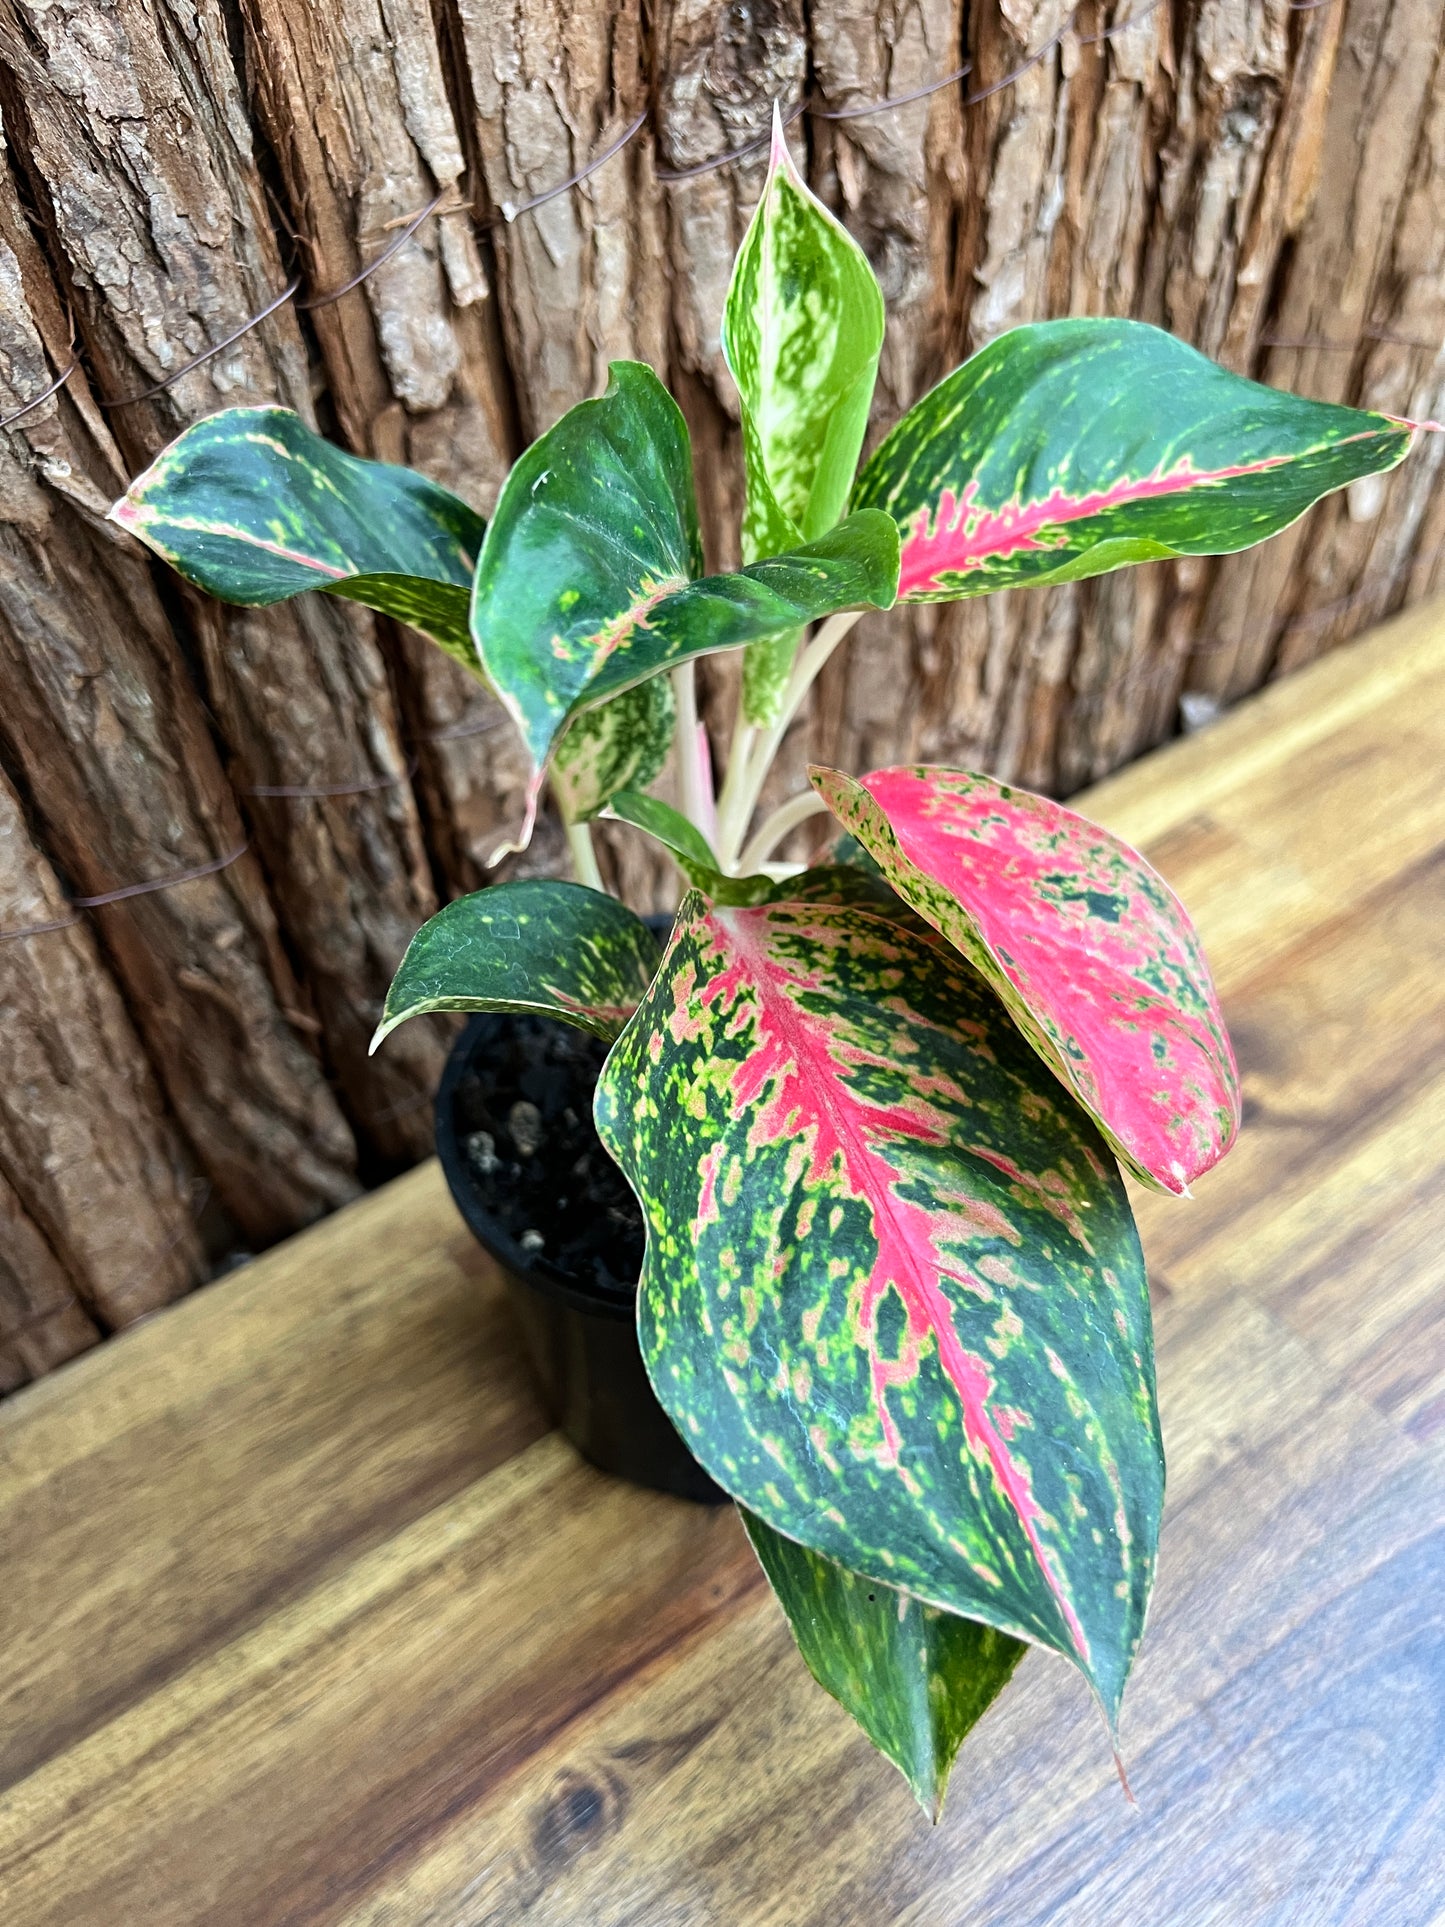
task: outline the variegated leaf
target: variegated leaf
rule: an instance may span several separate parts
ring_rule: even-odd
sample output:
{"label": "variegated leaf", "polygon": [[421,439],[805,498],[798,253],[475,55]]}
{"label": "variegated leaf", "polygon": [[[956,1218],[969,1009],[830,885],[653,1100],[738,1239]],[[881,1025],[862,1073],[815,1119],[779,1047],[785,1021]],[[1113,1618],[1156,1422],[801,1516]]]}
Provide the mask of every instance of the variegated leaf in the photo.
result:
{"label": "variegated leaf", "polygon": [[558,1018],[610,1041],[617,1035],[644,995],[658,960],[658,943],[643,921],[612,897],[573,882],[541,879],[504,882],[453,901],[418,929],[391,984],[371,1050],[407,1018],[434,1011],[500,1011],[533,1013]]}
{"label": "variegated leaf", "polygon": [[566,822],[586,822],[605,809],[619,791],[644,790],[663,770],[675,729],[676,707],[670,681],[659,675],[620,693],[609,701],[577,716],[558,742],[550,769],[551,790]]}
{"label": "variegated leaf", "polygon": [[[746,482],[742,545],[745,563],[776,555],[830,529],[844,513],[865,431],[884,330],[883,300],[874,273],[857,243],[808,189],[792,162],[775,107],[771,161],[764,189],[735,262],[723,316],[722,345],[740,395]],[[765,725],[778,716],[796,635],[751,644],[744,666],[746,720]]]}
{"label": "variegated leaf", "polygon": [[898,522],[903,540],[900,600],[937,601],[1096,575],[1131,562],[1242,550],[1285,528],[1325,493],[1395,465],[1407,451],[1410,430],[1390,417],[1299,398],[1234,375],[1167,334],[1140,322],[1114,319],[1066,319],[1016,327],[988,344],[911,409],[868,460],[854,493],[853,506],[885,509]]}
{"label": "variegated leaf", "polygon": [[507,478],[483,547],[474,588],[471,627],[486,671],[523,733],[537,767],[521,842],[527,841],[542,773],[563,730],[577,714],[687,658],[782,634],[842,608],[890,606],[896,578],[896,528],[876,511],[853,517],[815,542],[733,574],[692,580],[702,569],[687,436],[681,413],[649,368],[618,361],[605,396],[578,404],[524,454]]}
{"label": "variegated leaf", "polygon": [[684,900],[667,954],[643,1003],[610,1054],[597,1089],[597,1126],[642,1201],[649,1240],[638,1302],[641,1345],[656,1392],[696,1456],[729,1492],[778,1531],[848,1568],[1072,1657],[1115,1716],[1150,1596],[1163,1484],[1147,1291],[1139,1245],[1118,1171],[1095,1127],[1022,1040],[993,992],[941,939],[860,907],[807,903],[712,909],[696,893]]}
{"label": "variegated leaf", "polygon": [[739,1508],[743,1523],[812,1675],[858,1723],[874,1745],[903,1772],[917,1801],[934,1821],[939,1817],[951,1768],[965,1737],[1010,1679],[1025,1649],[1023,1643],[982,1623],[926,1605],[906,1593],[852,1572],[778,1533],[757,1516]]}
{"label": "variegated leaf", "polygon": [[1094,1118],[1129,1169],[1149,1185],[1178,1195],[1225,1153],[1238,1133],[1241,1099],[1234,1058],[1203,950],[1184,906],[1140,855],[1112,833],[1047,799],[971,772],[916,766],[874,771],[860,782],[829,769],[809,772],[837,820],[874,856],[889,884],[994,984],[1023,1033]]}
{"label": "variegated leaf", "polygon": [[481,673],[468,628],[469,590],[486,523],[460,499],[413,470],[354,457],[314,434],[294,412],[270,406],[231,408],[197,422],[164,450],[115,505],[110,516],[169,562],[186,579],[221,600],[263,606],[314,589],[355,600],[423,631],[474,672]]}

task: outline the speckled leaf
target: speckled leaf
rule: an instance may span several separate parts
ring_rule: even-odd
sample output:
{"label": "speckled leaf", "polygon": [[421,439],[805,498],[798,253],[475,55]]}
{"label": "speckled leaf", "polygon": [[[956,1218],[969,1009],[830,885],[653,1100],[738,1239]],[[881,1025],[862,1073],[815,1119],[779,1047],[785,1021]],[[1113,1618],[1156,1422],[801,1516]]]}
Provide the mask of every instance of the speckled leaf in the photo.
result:
{"label": "speckled leaf", "polygon": [[562,1019],[609,1041],[617,1035],[645,993],[658,959],[658,942],[642,921],[613,897],[569,881],[530,879],[502,883],[453,901],[417,931],[390,986],[371,1050],[409,1017],[435,1011],[502,1011],[535,1013]]}
{"label": "speckled leaf", "polygon": [[196,422],[164,450],[115,505],[110,514],[197,586],[228,602],[263,606],[315,588],[362,603],[420,629],[479,674],[468,626],[469,588],[486,525],[462,500],[413,470],[354,457],[317,436],[289,409],[242,406]]}
{"label": "speckled leaf", "polygon": [[815,542],[733,574],[698,579],[702,566],[686,429],[679,411],[649,368],[617,361],[605,396],[578,404],[524,454],[507,478],[485,541],[474,587],[471,625],[486,672],[522,730],[536,768],[520,843],[528,841],[541,777],[560,734],[577,714],[687,658],[786,633],[841,608],[890,606],[895,589],[897,531],[888,517],[875,512],[853,517]]}
{"label": "speckled leaf", "polygon": [[1079,579],[1149,559],[1233,552],[1257,543],[1295,521],[1315,500],[1361,476],[1391,468],[1406,454],[1410,431],[1392,418],[1301,398],[1237,377],[1157,328],[1124,319],[1066,319],[1017,327],[989,343],[910,410],[868,460],[854,493],[853,506],[883,508],[897,520],[904,541],[899,598],[910,601],[946,600],[1020,586]]}
{"label": "speckled leaf", "polygon": [[740,1507],[743,1523],[812,1675],[858,1723],[875,1746],[902,1771],[920,1805],[935,1821],[940,1815],[950,1770],[965,1737],[1009,1680],[1025,1650],[1023,1643],[989,1626],[925,1604],[878,1581],[867,1579],[778,1534],[760,1518]]}
{"label": "speckled leaf", "polygon": [[648,1241],[638,1306],[641,1346],[656,1392],[696,1456],[731,1494],[775,1529],[855,1571],[1073,1658],[1115,1716],[1150,1594],[1163,1485],[1148,1299],[1140,1249],[1119,1173],[1095,1127],[1022,1039],[991,989],[940,938],[861,907],[803,903],[710,909],[697,893],[684,900],[667,954],[642,1005],[612,1050],[597,1088],[597,1126],[643,1204]]}
{"label": "speckled leaf", "polygon": [[[885,325],[881,291],[865,255],[832,214],[812,195],[791,161],[776,107],[770,168],[764,189],[735,262],[723,316],[722,345],[740,395],[746,482],[741,544],[745,563],[780,553],[831,528],[844,513],[865,431]],[[752,644],[745,661],[745,718],[755,724],[771,723],[778,715],[796,635]]]}
{"label": "speckled leaf", "polygon": [[1030,1043],[1094,1117],[1129,1170],[1153,1187],[1179,1194],[1230,1147],[1239,1127],[1240,1097],[1236,1066],[1208,966],[1188,914],[1164,881],[1132,847],[1099,826],[1045,798],[974,773],[939,768],[903,767],[872,772],[860,782],[829,769],[809,772],[836,818],[875,857],[890,885],[992,982]]}
{"label": "speckled leaf", "polygon": [[565,821],[586,822],[606,808],[617,792],[645,789],[663,770],[675,729],[676,709],[672,686],[666,677],[654,677],[577,716],[558,742],[549,772],[552,790]]}

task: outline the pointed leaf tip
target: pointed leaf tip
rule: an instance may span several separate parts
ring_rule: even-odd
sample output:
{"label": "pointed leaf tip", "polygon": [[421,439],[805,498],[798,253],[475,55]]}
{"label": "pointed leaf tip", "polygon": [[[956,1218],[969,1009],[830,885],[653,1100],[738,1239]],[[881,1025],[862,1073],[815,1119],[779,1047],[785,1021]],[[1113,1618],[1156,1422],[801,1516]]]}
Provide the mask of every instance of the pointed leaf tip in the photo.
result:
{"label": "pointed leaf tip", "polygon": [[1007,1683],[1026,1649],[1024,1643],[977,1621],[925,1606],[904,1592],[851,1571],[774,1531],[764,1520],[740,1507],[740,1517],[814,1679],[853,1717],[871,1742],[903,1773],[919,1805],[935,1824],[940,1815],[951,1769],[965,1738]]}

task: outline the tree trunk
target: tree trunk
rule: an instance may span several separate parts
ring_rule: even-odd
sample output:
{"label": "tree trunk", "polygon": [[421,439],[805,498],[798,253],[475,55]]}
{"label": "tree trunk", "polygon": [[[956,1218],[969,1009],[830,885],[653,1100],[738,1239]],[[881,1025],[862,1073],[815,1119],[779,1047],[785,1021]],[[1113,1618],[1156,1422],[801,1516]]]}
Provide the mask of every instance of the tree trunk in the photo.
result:
{"label": "tree trunk", "polygon": [[[282,403],[312,415],[306,348],[290,308],[157,394],[132,402],[192,355],[228,337],[285,282],[222,15],[214,0],[122,0],[103,10],[87,0],[28,6],[0,5],[0,57],[14,77],[4,105],[14,120],[30,188],[123,455],[133,472],[195,417],[237,401]],[[396,1052],[368,1060],[367,1047],[390,976],[414,928],[436,905],[389,674],[367,611],[319,596],[270,611],[233,610],[183,597],[204,675],[287,937],[311,991],[327,1057],[353,1128],[386,1159],[402,1159],[430,1143],[424,1097],[440,1066],[436,1037],[415,1027]],[[343,796],[262,797],[256,791],[350,785],[378,785]]]}
{"label": "tree trunk", "polygon": [[6,1259],[0,1259],[0,1387],[37,1372],[183,1292],[201,1276],[201,1253],[194,1222],[201,1182],[170,1121],[141,1043],[88,929],[72,916],[53,870],[30,838],[15,791],[0,777],[0,932],[44,925],[33,938],[0,940],[0,1143]]}
{"label": "tree trunk", "polygon": [[[244,830],[201,706],[143,560],[101,520],[124,472],[86,385],[79,375],[9,432],[0,455],[0,659],[5,677],[0,742],[56,862],[80,893],[94,894],[206,865],[243,848]],[[304,1035],[314,1026],[282,949],[257,861],[247,853],[210,876],[99,910],[95,923],[166,1094],[204,1172],[246,1240],[263,1243],[354,1193],[354,1147]],[[6,180],[0,191],[0,321],[8,364],[0,381],[0,410],[6,413],[43,388],[68,358],[63,311]],[[10,940],[5,956],[23,971],[31,944],[54,945],[48,937]],[[61,1096],[41,1083],[33,1089],[37,1133],[47,1128],[40,1113]]]}
{"label": "tree trunk", "polygon": [[[677,392],[693,434],[709,559],[734,564],[741,490],[737,406],[718,343],[725,282],[765,171],[762,151],[706,165],[764,138],[776,98],[815,188],[856,233],[878,271],[890,313],[871,438],[962,357],[1014,323],[1067,312],[1138,315],[1263,380],[1420,419],[1445,414],[1445,0],[980,0],[607,0],[0,0],[0,104],[10,172],[0,198],[0,415],[22,408],[68,366],[71,314],[80,364],[56,395],[7,429],[0,450],[0,753],[9,923],[58,921],[44,907],[237,857],[209,875],[106,906],[62,932],[0,944],[8,998],[47,1045],[13,1056],[0,1122],[0,1209],[11,1232],[0,1277],[0,1387],[48,1366],[134,1313],[141,1252],[162,1253],[143,1288],[156,1303],[197,1275],[196,1183],[210,1184],[234,1234],[253,1246],[314,1216],[425,1147],[443,1029],[411,1024],[371,1060],[365,1049],[392,966],[438,896],[478,887],[520,815],[526,761],[501,705],[436,651],[354,606],[314,597],[269,611],[226,610],[185,592],[102,519],[106,501],[187,422],[240,401],[290,405],[357,452],[418,465],[487,512],[517,450],[629,356],[653,363]],[[865,620],[829,667],[782,755],[770,799],[798,786],[806,754],[853,768],[909,757],[974,764],[1063,795],[1445,581],[1445,437],[1430,437],[1393,476],[1364,480],[1258,552]],[[639,908],[668,902],[674,878],[637,835],[613,825],[600,832],[604,866]],[[724,745],[735,706],[736,664],[703,665],[703,704]],[[559,826],[545,816],[532,850],[503,874],[563,868]],[[300,295],[245,329],[297,274]]]}

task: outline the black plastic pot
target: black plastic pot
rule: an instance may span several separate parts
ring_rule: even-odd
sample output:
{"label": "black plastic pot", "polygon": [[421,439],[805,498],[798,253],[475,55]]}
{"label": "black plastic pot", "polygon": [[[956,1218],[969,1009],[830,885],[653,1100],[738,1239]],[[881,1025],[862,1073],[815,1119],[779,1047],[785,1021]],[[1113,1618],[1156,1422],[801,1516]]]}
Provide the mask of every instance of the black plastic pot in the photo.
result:
{"label": "black plastic pot", "polygon": [[[705,1504],[724,1503],[727,1496],[693,1458],[655,1396],[645,1372],[635,1326],[635,1279],[622,1286],[570,1276],[541,1253],[523,1250],[478,1196],[457,1114],[459,1089],[474,1069],[499,1048],[509,1027],[561,1031],[564,1027],[544,1018],[487,1014],[472,1017],[452,1048],[436,1098],[436,1149],[453,1198],[476,1239],[499,1265],[546,1403],[554,1421],[581,1454],[599,1468],[632,1483]],[[590,1119],[592,1090],[579,1084],[574,1109]]]}

